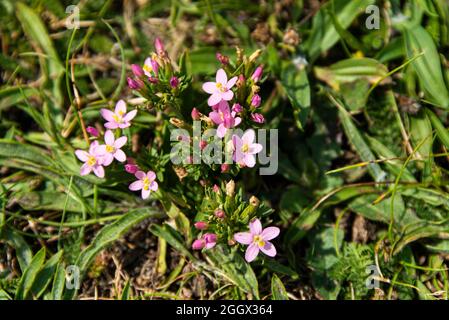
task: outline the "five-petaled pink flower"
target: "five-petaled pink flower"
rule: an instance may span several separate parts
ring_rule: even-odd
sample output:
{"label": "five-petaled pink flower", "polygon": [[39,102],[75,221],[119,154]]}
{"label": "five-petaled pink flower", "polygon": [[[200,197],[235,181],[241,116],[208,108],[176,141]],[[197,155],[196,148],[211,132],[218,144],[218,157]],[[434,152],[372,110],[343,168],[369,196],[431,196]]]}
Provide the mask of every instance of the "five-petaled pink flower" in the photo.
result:
{"label": "five-petaled pink flower", "polygon": [[138,180],[130,184],[129,189],[133,191],[136,191],[141,190],[141,193],[142,199],[147,199],[152,191],[157,191],[158,189],[158,183],[154,180],[156,179],[156,175],[153,171],[149,171],[146,173],[142,171],[136,171],[135,175]]}
{"label": "five-petaled pink flower", "polygon": [[227,101],[222,100],[219,104],[212,107],[214,111],[209,113],[209,117],[214,123],[218,125],[217,132],[217,136],[221,138],[225,136],[228,129],[235,127],[241,123],[241,117],[235,117],[236,113],[233,111],[231,112],[230,108]]}
{"label": "five-petaled pink flower", "polygon": [[88,175],[93,170],[94,174],[100,178],[104,177],[103,159],[102,155],[98,149],[98,140],[91,143],[88,152],[81,150],[76,150],[75,153],[78,159],[85,163],[81,166],[80,173],[81,176]]}
{"label": "five-petaled pink flower", "polygon": [[108,121],[104,126],[109,129],[126,128],[130,126],[130,121],[137,115],[137,110],[133,110],[127,113],[127,109],[125,101],[119,100],[116,105],[114,112],[108,109],[103,108],[100,112],[104,119]]}
{"label": "five-petaled pink flower", "polygon": [[259,219],[255,219],[249,223],[250,232],[241,232],[234,234],[234,239],[238,242],[245,245],[249,245],[246,251],[245,256],[245,260],[248,262],[252,262],[256,258],[260,251],[269,256],[273,257],[277,254],[276,249],[273,244],[268,241],[277,237],[280,233],[280,229],[276,227],[269,227],[262,229],[261,223]]}
{"label": "five-petaled pink flower", "polygon": [[239,164],[243,164],[248,167],[254,167],[255,163],[256,163],[255,158],[255,154],[259,153],[263,149],[262,145],[254,142],[255,138],[255,134],[254,130],[250,129],[246,130],[241,138],[237,135],[233,135],[233,139],[232,139],[234,151],[233,160]]}
{"label": "five-petaled pink flower", "polygon": [[114,158],[119,161],[122,162],[126,161],[126,154],[120,149],[125,145],[127,141],[127,137],[123,136],[115,140],[114,134],[110,129],[105,132],[104,138],[105,144],[98,147],[98,152],[103,155],[104,160],[102,165],[107,166],[111,164]]}
{"label": "five-petaled pink flower", "polygon": [[157,61],[151,58],[147,58],[144,63],[143,70],[144,74],[148,77],[150,77],[157,76],[158,74],[159,65],[158,65]]}
{"label": "five-petaled pink flower", "polygon": [[208,105],[213,106],[217,104],[222,100],[228,101],[232,99],[234,94],[231,89],[237,81],[237,77],[232,78],[228,81],[226,73],[223,69],[219,69],[216,74],[216,82],[208,82],[204,83],[202,87],[205,92],[211,94],[208,100]]}

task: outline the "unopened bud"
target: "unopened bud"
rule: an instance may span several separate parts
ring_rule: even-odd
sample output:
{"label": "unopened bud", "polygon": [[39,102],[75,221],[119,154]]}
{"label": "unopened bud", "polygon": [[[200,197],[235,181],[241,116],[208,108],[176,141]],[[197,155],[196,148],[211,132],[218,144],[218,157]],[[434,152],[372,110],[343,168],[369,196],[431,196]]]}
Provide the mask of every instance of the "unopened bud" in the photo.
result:
{"label": "unopened bud", "polygon": [[200,222],[196,222],[194,225],[196,229],[201,230],[206,230],[208,228],[208,224],[207,223],[203,221],[198,221]]}
{"label": "unopened bud", "polygon": [[232,180],[230,180],[226,185],[226,192],[227,196],[232,197],[234,196],[235,192],[235,182]]}

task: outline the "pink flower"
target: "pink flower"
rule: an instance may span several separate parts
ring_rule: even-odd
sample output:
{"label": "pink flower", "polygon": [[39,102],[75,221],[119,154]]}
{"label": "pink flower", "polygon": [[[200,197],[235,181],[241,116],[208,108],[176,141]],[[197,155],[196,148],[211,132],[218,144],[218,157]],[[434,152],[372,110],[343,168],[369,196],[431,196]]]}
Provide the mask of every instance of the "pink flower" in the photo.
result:
{"label": "pink flower", "polygon": [[249,245],[246,251],[245,258],[246,262],[252,262],[256,258],[260,251],[269,256],[273,257],[277,254],[276,249],[273,244],[268,241],[277,237],[280,232],[279,228],[275,227],[269,227],[262,229],[261,223],[259,219],[255,219],[249,223],[250,232],[241,232],[234,234],[234,239],[238,242],[245,245]]}
{"label": "pink flower", "polygon": [[144,71],[140,66],[136,64],[132,64],[131,67],[131,69],[135,77],[139,78],[143,77],[145,73],[144,72]]}
{"label": "pink flower", "polygon": [[238,78],[234,77],[228,81],[226,73],[223,69],[219,69],[216,74],[216,82],[207,82],[203,84],[203,90],[211,95],[208,100],[208,105],[213,106],[217,104],[222,100],[228,101],[232,99],[234,94],[230,89],[234,86]]}
{"label": "pink flower", "polygon": [[144,74],[148,77],[157,76],[158,74],[158,70],[159,66],[157,62],[154,60],[150,58],[147,58],[144,63],[143,70]]}
{"label": "pink flower", "polygon": [[128,158],[127,160],[127,164],[125,166],[125,171],[131,174],[135,174],[139,169],[138,165],[136,164],[134,159],[132,158]]}
{"label": "pink flower", "polygon": [[126,161],[126,154],[120,149],[125,145],[127,141],[127,137],[123,136],[115,140],[114,134],[111,130],[107,130],[104,136],[105,144],[98,147],[98,152],[103,155],[104,160],[102,165],[107,166],[111,164],[114,158],[119,161],[122,162]]}
{"label": "pink flower", "polygon": [[199,239],[195,240],[192,244],[192,249],[195,250],[200,250],[204,248],[206,244],[205,240],[201,238],[202,239]]}
{"label": "pink flower", "polygon": [[99,135],[99,133],[97,129],[91,126],[88,126],[86,129],[86,130],[90,135],[94,137],[98,137]]}
{"label": "pink flower", "polygon": [[261,102],[261,97],[257,94],[256,94],[252,97],[251,101],[251,105],[257,108],[258,107],[260,106]]}
{"label": "pink flower", "polygon": [[254,167],[255,163],[255,154],[259,153],[263,149],[262,145],[254,142],[255,138],[255,134],[254,130],[250,129],[244,132],[242,138],[234,134],[232,139],[234,148],[234,159],[237,163],[241,163],[248,167]]}
{"label": "pink flower", "polygon": [[203,235],[203,240],[204,238],[206,245],[205,243],[205,247],[206,249],[210,249],[212,248],[216,245],[217,239],[217,238],[216,234],[212,233],[207,233]]}
{"label": "pink flower", "polygon": [[263,70],[262,66],[258,66],[251,77],[252,80],[257,83],[259,81],[260,81],[263,71]]}
{"label": "pink flower", "polygon": [[214,213],[214,214],[217,218],[222,219],[225,217],[225,212],[221,209],[217,209]]}
{"label": "pink flower", "polygon": [[98,140],[91,143],[88,152],[81,150],[76,150],[75,153],[78,159],[85,163],[81,167],[80,171],[80,175],[83,176],[88,174],[93,170],[94,174],[100,178],[104,177],[103,159],[102,155],[98,151]]}
{"label": "pink flower", "polygon": [[202,221],[199,221],[194,224],[194,225],[196,229],[201,230],[206,230],[208,228],[208,224],[206,222]]}
{"label": "pink flower", "polygon": [[169,85],[173,88],[176,88],[179,84],[179,79],[177,77],[173,76],[172,76],[169,83],[171,84]]}
{"label": "pink flower", "polygon": [[138,180],[130,184],[129,189],[133,191],[143,190],[141,192],[142,199],[147,199],[152,191],[157,191],[158,189],[158,183],[154,180],[156,179],[156,175],[153,171],[149,171],[146,173],[142,171],[136,171],[135,175]]}
{"label": "pink flower", "polygon": [[105,123],[105,127],[109,129],[126,128],[130,126],[130,121],[137,115],[137,110],[133,110],[128,113],[127,112],[126,104],[123,100],[119,100],[115,106],[115,110],[113,113],[111,110],[103,108],[100,112],[104,119],[109,121]]}
{"label": "pink flower", "polygon": [[260,123],[261,124],[265,122],[265,120],[262,114],[257,113],[253,113],[252,115],[251,113],[251,120],[256,123]]}
{"label": "pink flower", "polygon": [[214,106],[213,111],[209,113],[209,117],[214,123],[218,125],[217,132],[217,136],[221,138],[225,136],[228,129],[235,127],[239,125],[241,121],[241,117],[235,117],[235,112],[231,112],[228,103],[222,99],[219,104]]}
{"label": "pink flower", "polygon": [[160,38],[157,37],[155,40],[154,44],[156,51],[158,55],[163,56],[165,55],[165,50],[164,45]]}
{"label": "pink flower", "polygon": [[215,193],[219,193],[220,191],[220,189],[218,185],[214,184],[213,189],[213,190]]}

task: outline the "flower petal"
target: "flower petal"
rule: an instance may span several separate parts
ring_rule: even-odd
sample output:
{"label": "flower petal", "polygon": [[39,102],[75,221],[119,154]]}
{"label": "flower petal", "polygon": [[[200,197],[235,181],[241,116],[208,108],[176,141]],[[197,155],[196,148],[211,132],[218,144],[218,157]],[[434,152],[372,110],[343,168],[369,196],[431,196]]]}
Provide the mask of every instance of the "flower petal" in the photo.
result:
{"label": "flower petal", "polygon": [[93,168],[93,171],[96,176],[100,178],[104,178],[105,173],[104,170],[103,166],[99,165],[95,165]]}
{"label": "flower petal", "polygon": [[136,181],[130,184],[129,187],[130,190],[133,191],[141,190],[142,189],[144,184],[143,183],[141,180],[137,180],[139,181]]}
{"label": "flower petal", "polygon": [[211,94],[215,93],[217,90],[216,83],[214,82],[207,82],[203,84],[202,88],[206,93]]}
{"label": "flower petal", "polygon": [[110,122],[114,122],[114,117],[113,119],[114,114],[111,110],[103,108],[100,111],[100,113],[105,120]]}
{"label": "flower petal", "polygon": [[117,122],[113,121],[109,122],[108,122],[103,125],[108,129],[117,129],[119,126]]}
{"label": "flower petal", "polygon": [[222,122],[218,127],[217,130],[217,136],[220,138],[222,138],[226,135],[227,129]]}
{"label": "flower petal", "polygon": [[265,245],[263,247],[259,247],[259,248],[262,252],[268,256],[272,257],[276,256],[277,252],[275,246],[270,242],[265,242]]}
{"label": "flower petal", "polygon": [[123,121],[126,122],[130,121],[135,117],[137,113],[137,109],[133,110],[129,112],[123,117]]}
{"label": "flower petal", "polygon": [[236,76],[232,78],[227,82],[226,87],[228,90],[232,88],[237,81],[238,79],[238,77]]}
{"label": "flower petal", "polygon": [[119,149],[125,145],[127,141],[127,137],[125,136],[123,136],[115,140],[114,145],[115,148],[118,149]]}
{"label": "flower petal", "polygon": [[89,153],[83,150],[77,150],[76,149],[75,154],[79,160],[85,162],[87,161],[89,157]]}
{"label": "flower petal", "polygon": [[252,243],[253,239],[253,235],[249,232],[240,232],[235,234],[234,235],[234,240],[242,244],[248,245]]}
{"label": "flower petal", "polygon": [[140,170],[135,173],[136,178],[140,179],[138,180],[142,180],[146,177],[146,173],[142,171],[140,171]]}
{"label": "flower petal", "polygon": [[234,117],[234,127],[238,126],[240,124],[242,120],[240,117],[236,117],[235,119]]}
{"label": "flower petal", "polygon": [[142,199],[147,199],[149,196],[151,192],[151,190],[150,189],[144,190],[146,189],[142,189],[141,195],[142,197]]}
{"label": "flower petal", "polygon": [[254,235],[259,235],[262,231],[262,227],[261,223],[259,219],[253,219],[249,224],[250,232]]}
{"label": "flower petal", "polygon": [[217,92],[213,94],[209,97],[208,101],[208,105],[211,106],[218,104],[222,99],[221,94]]}
{"label": "flower petal", "polygon": [[119,100],[116,105],[115,108],[115,114],[119,115],[120,114],[125,114],[127,110],[125,101],[123,100]]}
{"label": "flower petal", "polygon": [[156,175],[155,172],[150,170],[150,171],[147,172],[146,177],[151,181],[155,180],[156,179]]}
{"label": "flower petal", "polygon": [[158,189],[158,183],[156,181],[152,181],[154,182],[151,182],[150,186],[150,190],[155,191],[159,190]]}
{"label": "flower petal", "polygon": [[130,122],[126,122],[128,121],[118,124],[118,127],[122,129],[130,127],[131,123],[130,125]]}
{"label": "flower petal", "polygon": [[232,99],[234,95],[233,91],[232,90],[228,90],[228,91],[222,93],[221,96],[222,99],[228,101],[232,100]]}
{"label": "flower petal", "polygon": [[248,153],[251,154],[256,154],[260,152],[261,150],[262,152],[263,147],[262,145],[257,143],[253,143],[250,147]]}
{"label": "flower petal", "polygon": [[104,140],[107,145],[112,145],[110,146],[114,145],[115,139],[113,132],[111,130],[107,130],[105,133],[104,138]]}
{"label": "flower petal", "polygon": [[246,130],[242,137],[242,140],[244,144],[252,145],[255,138],[255,131],[251,129],[247,130]]}
{"label": "flower petal", "polygon": [[255,160],[255,156],[250,154],[245,154],[243,160],[243,161],[246,166],[251,168],[255,166],[256,162]]}
{"label": "flower petal", "polygon": [[264,241],[272,240],[273,239],[277,237],[280,233],[280,229],[277,227],[267,227],[262,231],[261,235]]}
{"label": "flower petal", "polygon": [[107,153],[103,155],[101,160],[101,164],[104,166],[109,166],[112,162],[114,158],[114,157],[111,153]]}
{"label": "flower petal", "polygon": [[223,122],[223,120],[221,118],[219,113],[214,111],[213,111],[209,113],[209,117],[215,124],[219,124]]}
{"label": "flower petal", "polygon": [[245,259],[247,262],[251,262],[256,258],[259,253],[259,247],[255,244],[251,244],[247,249],[245,255]]}
{"label": "flower petal", "polygon": [[125,162],[126,160],[126,155],[122,150],[118,149],[117,149],[113,156],[114,156],[114,158],[118,160],[120,162]]}
{"label": "flower petal", "polygon": [[227,77],[226,73],[223,69],[219,69],[216,74],[216,82],[220,83],[224,86],[226,86],[227,82]]}
{"label": "flower petal", "polygon": [[92,167],[91,167],[86,164],[85,164],[81,166],[80,171],[80,175],[83,176],[87,175],[92,171]]}

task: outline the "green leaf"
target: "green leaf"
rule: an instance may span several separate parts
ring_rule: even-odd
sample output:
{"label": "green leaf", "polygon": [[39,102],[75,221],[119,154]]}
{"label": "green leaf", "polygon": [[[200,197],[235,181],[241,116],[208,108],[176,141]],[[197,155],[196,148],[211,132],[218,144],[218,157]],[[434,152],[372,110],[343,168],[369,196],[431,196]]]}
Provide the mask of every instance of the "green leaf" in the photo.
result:
{"label": "green leaf", "polygon": [[290,64],[283,67],[281,75],[281,82],[291,103],[293,107],[293,114],[295,118],[296,124],[299,129],[303,130],[308,115],[310,110],[311,99],[309,82],[307,77],[307,73],[305,68],[298,70],[294,65]]}
{"label": "green leaf", "polygon": [[62,261],[58,263],[54,276],[52,286],[51,296],[52,300],[62,300],[63,296],[64,289],[66,284],[66,276],[65,265]]}
{"label": "green leaf", "polygon": [[432,38],[426,30],[420,26],[412,26],[406,25],[403,30],[407,54],[407,57],[410,59],[423,52],[424,54],[420,57],[412,62],[411,64],[417,75],[421,86],[429,100],[443,108],[449,108],[449,93],[445,84],[442,72],[439,55],[435,44]]}
{"label": "green leaf", "polygon": [[192,260],[196,260],[195,258],[184,245],[184,242],[180,233],[167,224],[160,226],[155,224],[151,226],[149,230],[156,236],[160,237],[166,240],[172,247],[185,256],[189,257]]}
{"label": "green leaf", "polygon": [[15,297],[16,300],[23,300],[27,298],[35,280],[44,263],[45,259],[46,252],[45,248],[43,248],[34,256],[29,265],[23,274],[19,282]]}
{"label": "green leaf", "polygon": [[443,145],[447,148],[449,148],[449,133],[437,116],[430,109],[426,108],[425,110],[427,115],[429,118],[432,125],[436,132],[437,136]]}
{"label": "green leaf", "polygon": [[17,259],[23,274],[27,269],[33,257],[32,251],[31,250],[27,243],[22,236],[15,231],[7,227],[5,227],[2,234],[2,238],[6,240],[8,244],[12,246],[15,250]]}
{"label": "green leaf", "polygon": [[31,293],[34,299],[38,299],[45,291],[48,286],[54,277],[55,272],[62,256],[63,251],[61,250],[50,258],[44,265],[37,275],[36,279],[31,288]]}
{"label": "green leaf", "polygon": [[272,299],[275,300],[289,300],[287,292],[283,284],[279,278],[275,273],[272,277],[271,285]]}
{"label": "green leaf", "polygon": [[232,282],[245,292],[252,294],[253,298],[259,299],[258,282],[255,274],[251,267],[243,258],[237,250],[230,250],[228,246],[218,245],[211,250],[207,250],[205,253],[211,260],[215,266],[223,272],[223,276]]}

